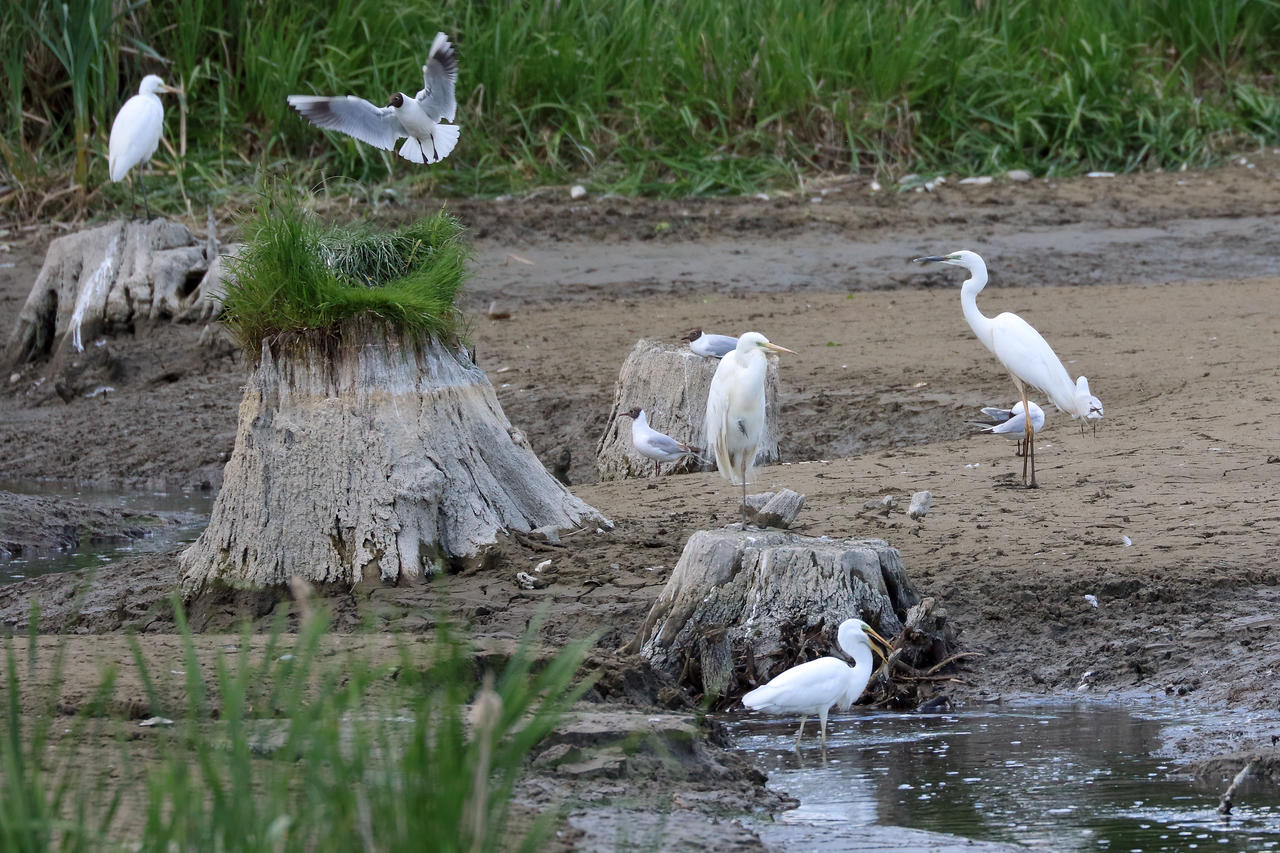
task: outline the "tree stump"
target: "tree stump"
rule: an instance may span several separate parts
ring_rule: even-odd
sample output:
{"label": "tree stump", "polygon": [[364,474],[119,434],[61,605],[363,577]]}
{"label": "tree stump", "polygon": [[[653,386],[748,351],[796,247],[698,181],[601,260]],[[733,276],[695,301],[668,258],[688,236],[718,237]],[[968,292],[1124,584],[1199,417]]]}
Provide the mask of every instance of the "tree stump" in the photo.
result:
{"label": "tree stump", "polygon": [[908,580],[897,550],[879,539],[850,540],[804,537],[781,531],[744,530],[735,525],[716,531],[697,531],[689,540],[663,592],[659,596],[632,646],[661,670],[701,695],[721,697],[721,708],[790,667],[807,659],[836,654],[835,633],[842,620],[860,617],[888,638],[899,634],[909,610],[921,600]]}
{"label": "tree stump", "polygon": [[184,225],[163,219],[147,222],[119,221],[54,239],[6,346],[3,363],[11,368],[70,349],[79,353],[96,335],[135,331],[141,323],[170,319],[201,319],[217,310],[213,296],[220,286],[221,276],[208,274],[222,249],[212,232],[205,242],[198,242]]}
{"label": "tree stump", "polygon": [[331,336],[265,345],[243,395],[234,449],[206,532],[179,558],[188,597],[212,585],[257,588],[280,585],[296,575],[317,584],[355,584],[365,580],[391,582],[420,578],[478,554],[503,532],[610,524],[600,513],[570,493],[543,468],[523,435],[508,422],[484,373],[465,355],[439,342],[405,340],[378,323],[352,323]]}
{"label": "tree stump", "polygon": [[[638,341],[622,366],[615,390],[615,398],[605,430],[598,442],[596,468],[600,481],[652,476],[655,463],[636,452],[631,441],[631,421],[618,416],[634,407],[644,409],[650,426],[680,442],[699,448],[705,446],[704,421],[708,390],[720,360],[697,355],[687,347],[643,339]],[[766,381],[766,429],[755,458],[756,467],[778,462],[778,383],[776,362],[770,358]],[[659,467],[662,474],[681,473],[712,468],[713,462],[702,463],[691,456],[677,463],[664,463]]]}

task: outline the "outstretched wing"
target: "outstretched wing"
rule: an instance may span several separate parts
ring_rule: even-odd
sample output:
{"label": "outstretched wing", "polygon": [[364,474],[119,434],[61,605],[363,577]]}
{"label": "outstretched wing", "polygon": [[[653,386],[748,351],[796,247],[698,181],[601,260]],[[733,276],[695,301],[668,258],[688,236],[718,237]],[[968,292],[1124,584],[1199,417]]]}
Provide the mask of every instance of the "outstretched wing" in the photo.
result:
{"label": "outstretched wing", "polygon": [[380,108],[364,99],[349,95],[336,97],[292,95],[287,97],[288,104],[315,126],[339,131],[381,149],[388,150],[394,148],[397,139],[406,135],[392,107]]}
{"label": "outstretched wing", "polygon": [[423,66],[423,90],[418,93],[417,98],[424,111],[434,121],[445,119],[453,122],[456,112],[455,88],[458,68],[456,50],[444,33],[440,32],[435,36],[426,62]]}

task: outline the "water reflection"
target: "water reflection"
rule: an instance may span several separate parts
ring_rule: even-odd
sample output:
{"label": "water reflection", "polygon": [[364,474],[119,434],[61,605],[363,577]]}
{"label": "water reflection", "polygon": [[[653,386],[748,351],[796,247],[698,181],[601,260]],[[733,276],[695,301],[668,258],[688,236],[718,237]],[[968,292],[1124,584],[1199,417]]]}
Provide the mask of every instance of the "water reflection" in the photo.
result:
{"label": "water reflection", "polygon": [[844,715],[833,720],[826,765],[815,745],[798,758],[790,749],[794,721],[750,719],[732,723],[740,744],[770,776],[770,785],[800,799],[801,807],[780,817],[781,822],[807,826],[901,826],[1048,850],[1097,851],[1267,850],[1280,847],[1280,797],[1273,788],[1244,790],[1231,820],[1216,814],[1220,784],[1198,785],[1172,774],[1170,765],[1152,757],[1161,744],[1164,727],[1179,720],[1137,717],[1120,710],[1087,706],[921,716],[878,713]]}
{"label": "water reflection", "polygon": [[161,512],[176,516],[179,524],[160,527],[153,535],[125,542],[86,544],[72,552],[44,551],[0,562],[0,584],[15,582],[28,577],[58,572],[100,567],[120,559],[167,551],[177,545],[194,541],[207,524],[215,493],[195,491],[135,491],[87,487],[41,481],[0,479],[0,491],[74,500],[90,506],[107,507],[142,513]]}

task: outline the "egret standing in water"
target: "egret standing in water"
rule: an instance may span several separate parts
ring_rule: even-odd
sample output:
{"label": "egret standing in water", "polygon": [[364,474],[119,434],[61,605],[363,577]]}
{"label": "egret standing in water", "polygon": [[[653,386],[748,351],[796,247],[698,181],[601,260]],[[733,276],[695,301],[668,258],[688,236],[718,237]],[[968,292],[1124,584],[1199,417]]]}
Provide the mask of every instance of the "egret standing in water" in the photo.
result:
{"label": "egret standing in water", "polygon": [[[1086,378],[1074,383],[1061,361],[1041,335],[1020,316],[1007,312],[988,319],[976,306],[976,296],[987,285],[988,275],[984,260],[974,252],[963,250],[944,256],[929,256],[915,259],[917,263],[937,262],[964,267],[971,275],[962,285],[961,299],[964,316],[980,342],[995,355],[1009,372],[1020,394],[1024,411],[1028,410],[1027,384],[1044,392],[1058,409],[1076,418],[1101,417],[1101,403],[1089,393]],[[1034,460],[1034,434],[1031,421],[1025,419],[1023,481],[1028,488],[1037,488]],[[1030,465],[1030,480],[1026,479],[1028,461]]]}
{"label": "egret standing in water", "polygon": [[458,125],[440,123],[454,120],[456,111],[455,89],[458,66],[456,53],[445,33],[436,33],[426,63],[422,66],[423,88],[413,97],[397,92],[391,96],[388,106],[380,108],[367,100],[350,95],[334,97],[299,95],[288,95],[287,102],[311,123],[321,128],[337,130],[383,150],[393,150],[399,138],[408,137],[398,152],[401,157],[415,163],[435,163],[447,156],[457,144],[460,130]]}
{"label": "egret standing in water", "polygon": [[748,332],[739,337],[736,346],[721,359],[710,385],[705,416],[705,444],[708,455],[714,457],[721,475],[735,484],[741,483],[743,487],[742,513],[744,527],[746,523],[746,493],[747,479],[765,428],[766,415],[765,392],[767,365],[766,351],[795,354],[790,350],[772,343],[762,333]]}
{"label": "egret standing in water", "polygon": [[783,672],[764,685],[746,694],[741,701],[747,708],[778,714],[802,714],[794,748],[798,751],[805,723],[809,716],[818,715],[820,722],[820,738],[824,754],[826,747],[826,724],[830,708],[838,704],[842,711],[847,711],[860,697],[872,674],[872,637],[886,647],[890,644],[861,619],[852,618],[841,623],[837,635],[838,646],[855,662],[853,666],[836,657],[828,656],[800,664]]}
{"label": "egret standing in water", "polygon": [[[108,155],[109,175],[113,184],[122,181],[130,169],[149,160],[157,149],[163,128],[163,106],[157,93],[170,93],[180,91],[166,85],[158,75],[146,75],[140,84],[138,94],[129,98],[114,119],[109,139]],[[140,168],[133,183],[134,208],[136,212],[136,185],[142,182]],[[149,203],[143,186],[144,207],[150,220]]]}

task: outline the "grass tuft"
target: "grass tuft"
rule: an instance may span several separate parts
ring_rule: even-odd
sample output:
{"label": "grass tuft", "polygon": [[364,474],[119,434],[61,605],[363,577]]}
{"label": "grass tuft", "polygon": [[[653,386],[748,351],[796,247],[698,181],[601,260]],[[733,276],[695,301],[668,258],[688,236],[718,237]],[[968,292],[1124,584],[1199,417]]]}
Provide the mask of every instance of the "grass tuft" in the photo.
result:
{"label": "grass tuft", "polygon": [[336,333],[356,319],[374,319],[403,334],[452,342],[457,339],[461,320],[455,302],[463,284],[468,251],[461,239],[463,228],[457,219],[443,211],[391,233],[378,233],[366,227],[326,227],[296,204],[270,198],[262,206],[241,255],[232,262],[229,280],[222,298],[225,310],[221,320],[250,355],[259,353],[263,340],[317,333]]}
{"label": "grass tuft", "polygon": [[230,650],[205,656],[175,600],[181,662],[149,663],[135,642],[134,662],[153,714],[169,718],[173,727],[138,728],[137,723],[109,715],[116,686],[111,672],[63,736],[54,735],[66,643],[59,645],[43,686],[36,688],[36,633],[27,638],[29,659],[24,669],[9,639],[5,641],[0,688],[9,730],[0,738],[0,849],[17,853],[204,850],[233,850],[251,853],[337,853],[354,850],[423,851],[541,850],[558,810],[521,820],[520,832],[508,832],[512,791],[536,746],[592,683],[577,676],[591,640],[573,643],[540,666],[534,666],[535,624],[498,675],[477,676],[475,652],[448,627],[440,627],[432,640],[373,662],[357,638],[331,635],[324,609],[308,606],[296,634],[284,633],[284,618],[259,642],[246,630]]}

